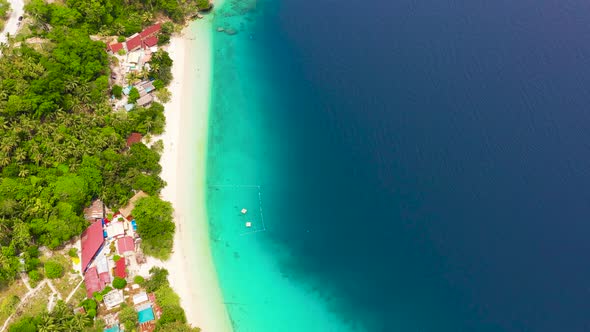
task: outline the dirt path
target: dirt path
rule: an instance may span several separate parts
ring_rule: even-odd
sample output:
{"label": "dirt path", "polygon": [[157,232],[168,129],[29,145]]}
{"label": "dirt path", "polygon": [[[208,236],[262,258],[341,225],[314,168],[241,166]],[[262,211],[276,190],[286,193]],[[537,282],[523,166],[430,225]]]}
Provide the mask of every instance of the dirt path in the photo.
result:
{"label": "dirt path", "polygon": [[[34,296],[38,291],[42,289],[47,282],[47,280],[45,280],[40,283],[33,289],[26,293],[21,300],[15,311],[16,312],[28,301],[30,297]],[[1,332],[5,331],[12,318],[14,314],[12,314],[7,318],[2,327],[0,331]]]}
{"label": "dirt path", "polygon": [[85,280],[81,280],[79,283],[74,289],[68,296],[65,301],[67,304],[73,296],[82,284],[84,281]]}

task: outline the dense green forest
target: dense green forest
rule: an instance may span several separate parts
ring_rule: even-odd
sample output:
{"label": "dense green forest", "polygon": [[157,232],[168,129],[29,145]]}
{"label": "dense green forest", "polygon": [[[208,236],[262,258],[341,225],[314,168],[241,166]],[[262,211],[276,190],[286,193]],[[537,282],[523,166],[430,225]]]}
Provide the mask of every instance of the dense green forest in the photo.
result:
{"label": "dense green forest", "polygon": [[27,12],[36,19],[36,28],[40,30],[47,30],[49,26],[56,27],[61,25],[86,31],[90,34],[113,35],[120,35],[129,36],[140,31],[157,17],[168,17],[174,22],[179,23],[183,22],[187,16],[194,14],[200,9],[210,8],[209,0],[147,0],[143,1],[131,0],[66,0],[64,4],[55,3],[47,4],[42,0],[31,0],[26,7]]}
{"label": "dense green forest", "polygon": [[[120,95],[120,87],[111,90],[109,83],[111,58],[99,36],[129,36],[158,21],[182,22],[198,10],[209,7],[208,0],[69,0],[49,4],[41,0],[30,0],[25,7],[25,23],[19,34],[0,46],[0,288],[11,284],[20,271],[28,272],[31,280],[38,281],[39,247],[57,248],[81,232],[88,225],[81,214],[93,199],[101,198],[112,210],[124,205],[135,192],[141,189],[153,197],[139,202],[135,212],[139,213],[138,224],[146,238],[146,253],[166,258],[171,249],[174,226],[169,217],[172,211],[169,203],[158,200],[157,195],[165,183],[159,176],[161,141],[149,147],[140,142],[127,147],[126,139],[133,131],[148,137],[164,132],[164,106],[154,102],[148,107],[136,107],[129,112],[112,110],[109,99],[111,94]],[[34,317],[25,317],[13,323],[9,331],[103,331],[99,323],[91,323],[97,308],[90,307],[95,301],[91,299],[82,304],[90,315],[74,315],[70,307],[61,302],[50,312]],[[155,269],[144,287],[156,292],[164,314],[157,327],[158,331],[199,331],[188,326],[178,299],[167,283],[167,272]],[[165,51],[158,51],[153,57],[148,77],[155,80],[158,90],[170,82],[172,61]],[[167,232],[163,249],[156,245],[157,231]],[[164,221],[158,219],[150,209],[166,212]],[[167,22],[163,41],[168,41],[171,25]],[[50,278],[50,262],[45,262],[45,272]],[[25,263],[22,267],[19,259],[23,258]],[[149,225],[153,221],[162,225]]]}
{"label": "dense green forest", "polygon": [[[204,4],[195,1],[157,0],[144,1],[130,0],[66,0],[63,4],[32,0],[25,6],[27,21],[32,23],[19,35],[0,48],[0,287],[15,279],[19,270],[18,255],[32,246],[47,246],[54,249],[80,232],[87,226],[81,212],[93,199],[100,198],[110,207],[115,208],[124,204],[138,189],[155,196],[165,184],[159,176],[160,171],[158,143],[151,149],[140,142],[127,148],[126,139],[130,133],[137,132],[146,135],[162,133],[164,126],[163,105],[155,103],[146,108],[138,107],[129,112],[113,111],[109,103],[109,58],[103,42],[90,39],[90,34],[117,35],[130,35],[159,19],[168,17],[175,22],[181,22]],[[172,61],[166,52],[158,52],[148,77],[167,83],[171,80],[170,70]]]}

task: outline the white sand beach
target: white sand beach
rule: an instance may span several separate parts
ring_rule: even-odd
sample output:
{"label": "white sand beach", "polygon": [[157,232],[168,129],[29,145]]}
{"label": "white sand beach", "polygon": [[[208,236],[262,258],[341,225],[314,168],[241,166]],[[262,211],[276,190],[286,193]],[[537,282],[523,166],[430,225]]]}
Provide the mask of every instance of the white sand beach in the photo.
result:
{"label": "white sand beach", "polygon": [[186,312],[188,323],[201,328],[203,332],[224,332],[232,330],[230,321],[223,300],[210,250],[208,225],[205,202],[205,169],[206,165],[208,118],[210,93],[211,49],[210,22],[208,18],[193,23],[183,30],[182,36],[173,38],[168,50],[174,62],[173,69],[174,79],[170,86],[173,98],[166,106],[166,130],[163,136],[164,150],[162,157],[162,177],[168,184],[162,191],[162,195],[165,200],[172,202],[175,211],[174,215],[177,229],[173,256],[164,264],[170,273],[169,278],[174,290],[181,296],[181,303]]}

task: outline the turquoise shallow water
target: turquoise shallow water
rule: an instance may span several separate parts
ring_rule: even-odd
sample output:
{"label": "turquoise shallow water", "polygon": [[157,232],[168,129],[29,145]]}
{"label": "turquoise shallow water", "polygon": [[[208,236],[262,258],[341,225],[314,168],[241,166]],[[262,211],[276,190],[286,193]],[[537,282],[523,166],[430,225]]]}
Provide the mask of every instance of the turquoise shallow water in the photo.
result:
{"label": "turquoise shallow water", "polygon": [[[223,7],[215,10],[214,28],[223,27],[231,33],[214,32],[213,58],[214,62],[207,173],[207,203],[213,256],[224,298],[234,329],[239,332],[292,331],[353,331],[352,322],[345,322],[333,311],[331,303],[337,301],[312,283],[291,276],[285,264],[293,264],[293,258],[285,247],[273,240],[274,229],[284,221],[277,217],[276,210],[283,202],[285,191],[280,180],[289,160],[276,157],[285,155],[284,146],[273,140],[286,124],[281,119],[267,116],[272,109],[280,110],[284,101],[276,97],[276,88],[265,57],[273,57],[272,53],[260,55],[256,51],[262,42],[258,39],[256,21],[263,12],[255,1],[237,1],[227,0]],[[240,212],[243,207],[249,210],[245,215]],[[253,223],[250,228],[245,226],[246,221]]]}

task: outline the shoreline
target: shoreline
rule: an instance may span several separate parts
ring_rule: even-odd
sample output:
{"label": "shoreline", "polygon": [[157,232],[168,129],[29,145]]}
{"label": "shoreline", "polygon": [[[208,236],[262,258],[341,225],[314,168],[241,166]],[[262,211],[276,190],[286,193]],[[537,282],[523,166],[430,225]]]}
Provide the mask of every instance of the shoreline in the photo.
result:
{"label": "shoreline", "polygon": [[211,48],[211,17],[192,22],[184,28],[180,36],[173,37],[168,48],[169,53],[174,62],[172,70],[174,78],[169,88],[173,94],[170,102],[165,105],[166,127],[162,137],[164,148],[161,158],[162,172],[161,178],[168,183],[162,191],[162,197],[173,204],[176,228],[173,253],[170,259],[163,264],[169,270],[169,278],[171,286],[180,297],[189,324],[201,328],[203,332],[227,332],[232,331],[230,320],[225,307],[210,248],[205,196],[206,190],[206,163],[212,63]]}

